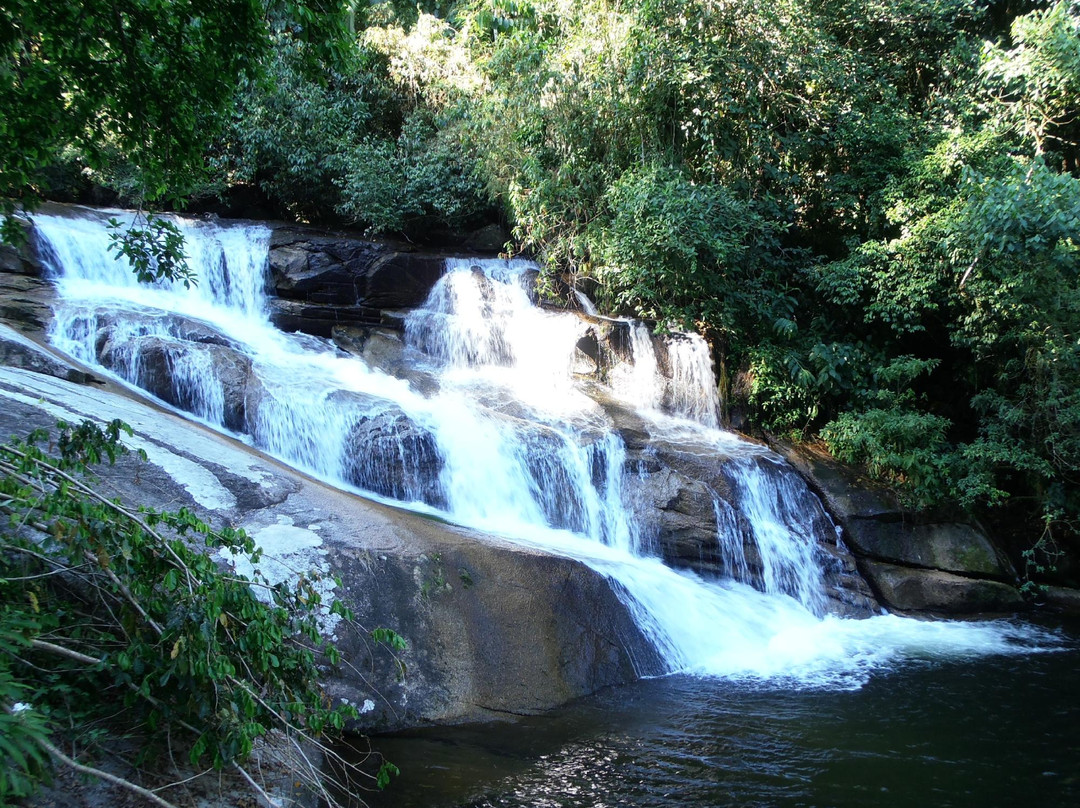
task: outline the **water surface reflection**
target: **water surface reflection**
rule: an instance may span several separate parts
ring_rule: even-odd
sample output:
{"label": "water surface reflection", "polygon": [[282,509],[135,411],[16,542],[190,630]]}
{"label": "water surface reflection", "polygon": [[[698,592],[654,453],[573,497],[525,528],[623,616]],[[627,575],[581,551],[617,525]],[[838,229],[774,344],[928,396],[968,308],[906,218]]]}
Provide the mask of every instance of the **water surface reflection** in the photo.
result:
{"label": "water surface reflection", "polygon": [[419,730],[376,739],[375,747],[401,767],[402,775],[385,794],[363,796],[375,808],[546,808],[628,806],[667,808],[674,806],[899,806],[1069,806],[1080,804],[1080,656],[1073,631],[1069,648],[1055,653],[950,662],[906,662],[901,669],[873,678],[858,690],[798,690],[681,676],[652,680],[601,694],[548,715],[489,725]]}

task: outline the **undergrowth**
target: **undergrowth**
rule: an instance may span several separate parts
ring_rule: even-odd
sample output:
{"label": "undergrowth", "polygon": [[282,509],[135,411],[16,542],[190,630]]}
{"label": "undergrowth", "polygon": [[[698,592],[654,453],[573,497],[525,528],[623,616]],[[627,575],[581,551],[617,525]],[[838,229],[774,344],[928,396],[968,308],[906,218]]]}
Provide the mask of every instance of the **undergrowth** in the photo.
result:
{"label": "undergrowth", "polygon": [[[177,779],[180,771],[234,770],[257,792],[263,791],[245,767],[260,739],[272,734],[294,749],[302,762],[313,744],[325,754],[334,755],[319,739],[342,730],[357,713],[349,704],[332,704],[319,687],[320,666],[340,664],[340,652],[320,634],[318,619],[323,603],[313,578],[273,585],[256,573],[250,579],[216,564],[209,553],[222,549],[259,559],[260,551],[242,529],[213,528],[186,508],[173,512],[131,507],[97,493],[90,469],[127,453],[120,436],[132,430],[117,420],[102,429],[89,422],[74,426],[61,422],[56,437],[41,429],[0,447],[0,699],[0,807],[32,794],[60,766],[107,779],[155,804],[170,805],[157,793],[96,767],[108,756],[108,738],[131,738],[142,752],[136,763],[156,766],[169,759]],[[336,804],[315,756],[293,774],[330,804]],[[401,648],[401,638],[380,628],[372,639]],[[355,627],[348,609],[335,600],[329,610]],[[383,786],[394,768],[386,763],[374,779]]]}

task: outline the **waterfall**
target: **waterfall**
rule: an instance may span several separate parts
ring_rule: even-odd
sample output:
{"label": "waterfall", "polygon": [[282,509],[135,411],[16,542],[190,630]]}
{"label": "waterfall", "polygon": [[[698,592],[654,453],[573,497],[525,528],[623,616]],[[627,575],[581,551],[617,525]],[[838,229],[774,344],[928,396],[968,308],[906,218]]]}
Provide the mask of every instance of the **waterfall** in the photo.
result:
{"label": "waterfall", "polygon": [[664,382],[652,338],[651,330],[643,323],[633,322],[629,323],[630,334],[631,358],[628,363],[614,367],[610,375],[610,383],[614,391],[623,399],[642,409],[659,411],[663,400]]}
{"label": "waterfall", "polygon": [[[609,382],[616,395],[642,409],[655,411],[690,420],[712,428],[719,427],[720,404],[713,374],[711,357],[707,343],[697,334],[672,334],[656,338],[645,323],[632,321],[628,323],[631,357],[629,361],[613,368]],[[662,347],[664,355],[662,360],[657,351],[658,341]]]}
{"label": "waterfall", "polygon": [[[266,260],[270,231],[262,226],[222,226],[212,223],[178,218],[174,220],[185,238],[185,252],[190,265],[198,269],[197,284],[187,289],[180,282],[160,281],[151,286],[139,283],[125,262],[116,260],[109,250],[111,234],[99,217],[89,215],[68,217],[37,215],[34,219],[35,228],[42,237],[43,260],[52,277],[60,281],[68,298],[84,293],[94,296],[112,296],[138,301],[160,300],[163,294],[174,301],[169,309],[192,314],[210,307],[246,318],[257,317],[263,313],[266,301]],[[117,216],[122,226],[130,225],[131,215],[122,213]]]}
{"label": "waterfall", "polygon": [[749,584],[752,579],[743,536],[734,509],[729,503],[713,494],[713,507],[717,528],[717,533],[722,563],[727,574],[736,581]]}
{"label": "waterfall", "polygon": [[598,316],[599,313],[593,301],[582,291],[575,288],[573,292],[575,298],[581,307],[581,310],[585,313],[592,316]]}
{"label": "waterfall", "polygon": [[[597,408],[571,385],[573,349],[585,329],[581,321],[537,308],[529,297],[529,279],[535,268],[531,262],[491,260],[478,262],[448,258],[446,273],[432,290],[425,304],[408,315],[405,325],[406,342],[433,362],[442,381],[444,405],[434,425],[445,462],[442,478],[451,516],[465,523],[489,527],[514,523],[526,530],[541,526],[573,531],[601,543],[632,549],[636,544],[628,514],[621,501],[622,443],[614,433],[598,430],[602,417]],[[477,400],[486,404],[478,412]]]}
{"label": "waterfall", "polygon": [[699,334],[681,334],[668,341],[667,348],[671,379],[667,385],[667,409],[709,427],[720,427],[720,405],[709,347]]}
{"label": "waterfall", "polygon": [[[742,510],[748,518],[760,564],[760,578],[763,590],[768,593],[787,595],[797,600],[812,612],[820,613],[824,611],[826,597],[822,579],[825,560],[806,518],[813,506],[804,487],[795,485],[794,475],[767,475],[760,464],[751,460],[735,460],[739,472],[734,476]],[[730,561],[739,572],[736,578],[749,581],[748,564],[741,547],[728,547]],[[731,514],[724,514],[726,531],[731,521]]]}
{"label": "waterfall", "polygon": [[847,620],[825,615],[821,557],[808,524],[827,518],[797,476],[762,449],[715,428],[717,405],[706,345],[697,337],[671,337],[663,357],[645,325],[629,323],[633,362],[611,381],[608,395],[629,402],[646,428],[688,456],[720,462],[733,483],[729,500],[713,495],[711,515],[729,577],[712,579],[664,565],[643,530],[641,483],[649,474],[640,447],[634,460],[613,415],[574,380],[574,350],[589,326],[577,315],[542,310],[530,298],[535,266],[522,261],[450,260],[424,306],[409,314],[404,327],[405,357],[432,384],[419,386],[388,374],[320,339],[277,331],[265,315],[269,230],[253,225],[222,226],[178,219],[200,284],[191,290],[175,284],[139,285],[107,249],[108,235],[100,217],[34,216],[45,259],[60,296],[50,336],[55,347],[333,484],[361,492],[579,560],[603,574],[672,670],[719,676],[780,678],[804,685],[857,686],[872,671],[909,657],[953,647],[963,652],[998,651],[1024,644],[1024,631],[1005,624],[926,623],[893,617]]}

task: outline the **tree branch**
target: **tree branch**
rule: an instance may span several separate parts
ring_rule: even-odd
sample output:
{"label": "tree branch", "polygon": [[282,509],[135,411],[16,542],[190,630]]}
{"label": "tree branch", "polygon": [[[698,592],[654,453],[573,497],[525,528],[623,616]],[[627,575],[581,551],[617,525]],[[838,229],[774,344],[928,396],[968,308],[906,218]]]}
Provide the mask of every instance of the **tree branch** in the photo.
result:
{"label": "tree branch", "polygon": [[35,649],[67,657],[76,661],[89,665],[99,665],[103,663],[103,660],[84,654],[74,650],[39,639],[32,639],[31,646]]}
{"label": "tree branch", "polygon": [[56,760],[82,774],[86,774],[126,789],[163,808],[178,808],[173,804],[163,799],[154,793],[123,778],[105,771],[81,764],[67,756],[51,743],[44,739],[38,739],[38,743]]}

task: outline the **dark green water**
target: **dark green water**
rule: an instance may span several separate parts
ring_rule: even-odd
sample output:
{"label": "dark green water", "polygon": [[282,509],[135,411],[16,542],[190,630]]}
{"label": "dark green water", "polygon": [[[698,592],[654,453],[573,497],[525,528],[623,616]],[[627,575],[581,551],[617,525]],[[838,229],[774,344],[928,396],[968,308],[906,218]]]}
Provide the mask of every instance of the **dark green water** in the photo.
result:
{"label": "dark green water", "polygon": [[374,746],[403,771],[385,793],[363,795],[375,808],[562,808],[566,806],[692,806],[833,806],[1080,806],[1080,641],[1074,626],[1061,652],[946,662],[909,663],[873,678],[857,691],[803,690],[676,676],[612,690],[547,715],[498,724],[422,730],[374,739]]}

